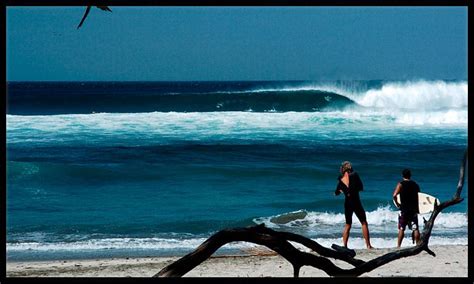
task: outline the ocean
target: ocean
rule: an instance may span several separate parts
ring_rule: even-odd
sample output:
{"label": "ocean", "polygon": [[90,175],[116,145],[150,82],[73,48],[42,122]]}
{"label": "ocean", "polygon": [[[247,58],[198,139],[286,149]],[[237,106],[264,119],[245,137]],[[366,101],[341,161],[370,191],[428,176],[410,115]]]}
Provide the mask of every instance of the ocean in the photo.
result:
{"label": "ocean", "polygon": [[[7,260],[35,260],[159,256],[181,256],[193,250],[215,232],[223,229],[264,224],[273,229],[301,234],[329,247],[333,243],[341,244],[341,235],[344,224],[343,196],[334,196],[341,161],[350,160],[364,183],[361,199],[367,215],[372,245],[377,248],[396,247],[398,209],[392,204],[392,194],[404,168],[410,168],[422,191],[445,201],[453,197],[458,181],[460,163],[467,145],[467,110],[468,94],[466,81],[415,81],[176,82],[7,82],[6,140],[7,200]],[[467,244],[467,179],[462,194],[464,202],[448,208],[437,217],[430,241],[430,245]],[[348,244],[350,248],[365,248],[359,221],[353,215],[353,225]],[[216,254],[239,253],[258,245],[236,241],[220,248]],[[275,217],[297,212],[307,214],[304,218],[290,220],[286,223],[275,222]],[[413,245],[408,235],[401,246]],[[421,227],[423,217],[429,219],[429,214],[419,216]]]}

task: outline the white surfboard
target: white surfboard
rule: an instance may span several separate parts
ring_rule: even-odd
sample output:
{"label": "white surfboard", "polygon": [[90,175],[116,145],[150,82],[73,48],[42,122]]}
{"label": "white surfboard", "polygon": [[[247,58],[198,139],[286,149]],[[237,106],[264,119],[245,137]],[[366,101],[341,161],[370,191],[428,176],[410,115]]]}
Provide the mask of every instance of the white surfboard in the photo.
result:
{"label": "white surfboard", "polygon": [[[428,194],[419,192],[418,195],[419,213],[422,214],[429,213],[433,211],[435,202],[435,200],[439,206],[440,202],[439,199],[433,196],[429,195]],[[397,194],[396,198],[398,203],[402,203],[400,201],[400,194]],[[396,207],[396,205],[395,201],[393,201],[395,205]]]}

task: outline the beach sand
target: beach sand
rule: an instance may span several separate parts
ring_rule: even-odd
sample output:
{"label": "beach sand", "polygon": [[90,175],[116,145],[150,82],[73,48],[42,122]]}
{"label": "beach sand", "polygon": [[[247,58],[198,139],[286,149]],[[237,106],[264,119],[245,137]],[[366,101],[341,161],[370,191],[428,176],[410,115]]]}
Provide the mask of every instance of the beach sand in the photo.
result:
{"label": "beach sand", "polygon": [[[148,258],[126,258],[82,260],[40,261],[17,262],[9,261],[6,267],[7,277],[150,277],[159,272],[162,268],[180,258],[178,257],[150,257]],[[454,246],[431,246],[431,250],[436,253],[436,258],[424,252],[415,256],[399,259],[384,265],[368,273],[361,275],[361,277],[467,277],[468,271],[468,247],[460,245]],[[280,256],[263,247],[250,255],[238,256],[213,256],[183,276],[185,277],[293,277],[292,265]],[[390,249],[356,250],[358,259],[368,260],[386,253],[397,250],[394,247]],[[305,265],[300,272],[300,277],[329,277],[324,271]],[[349,264],[331,259],[336,264],[344,268],[351,268]]]}

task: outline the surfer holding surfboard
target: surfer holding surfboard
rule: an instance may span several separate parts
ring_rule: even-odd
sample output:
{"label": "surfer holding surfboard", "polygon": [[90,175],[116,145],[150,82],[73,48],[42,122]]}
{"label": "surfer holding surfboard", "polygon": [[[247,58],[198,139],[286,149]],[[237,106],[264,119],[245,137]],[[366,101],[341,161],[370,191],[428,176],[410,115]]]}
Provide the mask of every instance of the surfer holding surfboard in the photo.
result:
{"label": "surfer holding surfboard", "polygon": [[403,180],[398,183],[393,193],[393,199],[395,204],[400,210],[398,221],[398,230],[399,228],[397,247],[400,248],[402,242],[404,237],[404,232],[407,225],[412,229],[412,239],[418,243],[420,239],[420,235],[418,225],[419,202],[418,195],[420,189],[418,185],[415,181],[411,180],[411,171],[408,169],[403,169],[402,174]]}

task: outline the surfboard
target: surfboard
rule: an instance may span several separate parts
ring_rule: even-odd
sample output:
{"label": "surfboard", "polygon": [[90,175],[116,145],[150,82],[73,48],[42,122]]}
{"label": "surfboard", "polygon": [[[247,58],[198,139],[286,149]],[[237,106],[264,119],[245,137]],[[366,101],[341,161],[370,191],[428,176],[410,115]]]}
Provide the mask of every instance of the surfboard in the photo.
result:
{"label": "surfboard", "polygon": [[[424,214],[432,212],[434,210],[434,206],[435,202],[435,200],[439,206],[440,202],[439,199],[433,196],[429,195],[428,194],[419,192],[418,195],[418,200],[419,212],[420,214]],[[396,198],[398,203],[402,203],[400,201],[400,194],[397,194]],[[397,206],[394,200],[393,203]]]}

